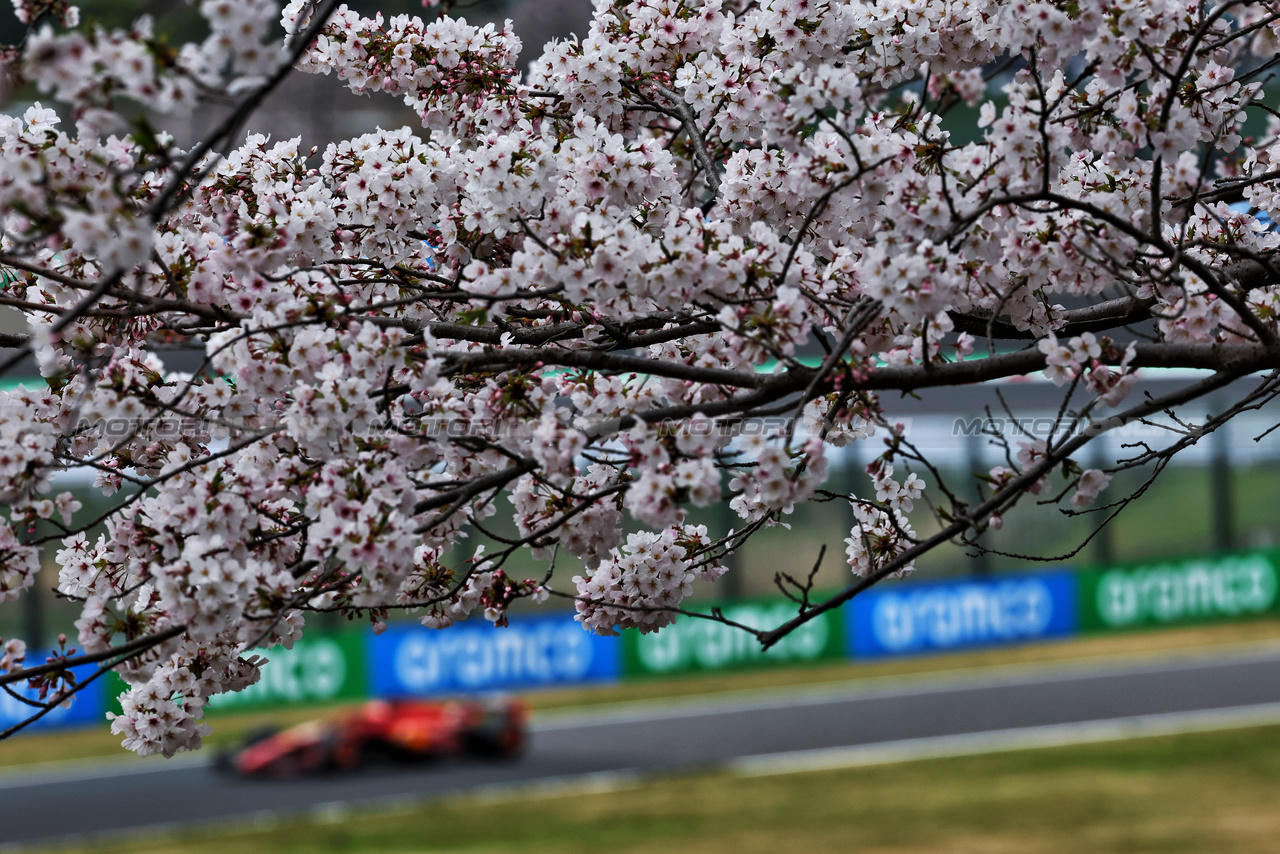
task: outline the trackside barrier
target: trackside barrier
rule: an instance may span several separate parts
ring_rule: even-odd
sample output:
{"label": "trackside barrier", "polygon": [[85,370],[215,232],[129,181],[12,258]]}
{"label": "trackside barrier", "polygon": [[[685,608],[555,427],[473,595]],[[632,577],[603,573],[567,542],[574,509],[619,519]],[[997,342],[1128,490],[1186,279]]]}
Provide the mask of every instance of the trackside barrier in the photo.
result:
{"label": "trackside barrier", "polygon": [[471,620],[441,632],[416,625],[389,627],[383,634],[367,638],[371,684],[372,696],[428,696],[451,693],[563,686],[617,681],[621,673],[619,638],[590,635],[568,613],[552,616],[512,617],[507,628],[497,628],[483,620]]}
{"label": "trackside barrier", "polygon": [[[590,635],[568,614],[513,617],[504,629],[477,618],[440,632],[412,624],[393,625],[376,637],[367,628],[305,636],[291,650],[271,649],[259,682],[239,693],[216,697],[209,705],[210,714],[390,696],[422,696],[612,683],[627,679],[793,666],[848,658],[867,659],[1023,643],[1070,636],[1242,619],[1280,613],[1280,550],[1264,550],[1074,571],[1059,570],[940,581],[912,581],[870,589],[843,608],[823,613],[764,653],[745,632],[715,622],[686,617],[654,634],[628,630],[613,638]],[[35,730],[100,723],[124,684],[112,674],[89,685],[68,709],[58,708],[31,727]],[[731,621],[754,627],[775,626],[797,613],[794,602],[776,599],[726,603],[721,612]],[[0,730],[25,719],[31,707],[0,691]],[[83,679],[93,671],[88,667],[76,670]]]}
{"label": "trackside barrier", "polygon": [[1079,578],[1082,631],[1111,631],[1239,619],[1280,611],[1280,549],[1155,562],[1081,572]]}
{"label": "trackside barrier", "polygon": [[933,582],[919,582],[866,591],[851,602],[850,648],[855,659],[1022,643],[1074,634],[1078,627],[1076,575],[1064,571]]}
{"label": "trackside barrier", "polygon": [[[642,634],[634,629],[621,632],[625,676],[661,676],[707,671],[725,671],[787,666],[827,660],[837,660],[846,657],[843,609],[823,613],[784,638],[768,651],[762,651],[753,637],[741,630],[721,623],[686,616],[655,633]],[[771,628],[797,615],[797,605],[789,600],[762,600],[722,605],[721,610],[725,618],[753,628]]]}
{"label": "trackside barrier", "polygon": [[[309,634],[295,642],[291,650],[280,647],[262,653],[269,662],[262,667],[259,680],[242,691],[217,695],[206,705],[206,713],[212,717],[224,712],[275,709],[322,703],[364,699],[369,696],[365,628],[352,628],[334,632]],[[105,709],[119,713],[118,696],[128,687],[118,675],[111,673],[102,681],[107,683],[104,693]]]}
{"label": "trackside barrier", "polygon": [[[26,732],[88,725],[101,723],[105,718],[107,691],[107,679],[100,677],[82,689],[68,706],[55,708],[37,721],[26,727]],[[0,732],[29,718],[36,709],[4,691],[0,691]],[[89,678],[97,668],[93,665],[86,665],[72,669],[78,680]],[[35,692],[28,691],[24,682],[10,687],[18,694],[34,700],[38,697]],[[34,666],[43,663],[45,657],[28,653],[27,666]]]}
{"label": "trackside barrier", "polygon": [[266,709],[307,704],[362,699],[369,696],[365,630],[351,630],[330,634],[308,635],[295,642],[291,649],[278,648],[267,652],[268,663],[263,667],[259,681],[239,692],[218,695],[211,700],[207,709],[210,714],[251,709]]}

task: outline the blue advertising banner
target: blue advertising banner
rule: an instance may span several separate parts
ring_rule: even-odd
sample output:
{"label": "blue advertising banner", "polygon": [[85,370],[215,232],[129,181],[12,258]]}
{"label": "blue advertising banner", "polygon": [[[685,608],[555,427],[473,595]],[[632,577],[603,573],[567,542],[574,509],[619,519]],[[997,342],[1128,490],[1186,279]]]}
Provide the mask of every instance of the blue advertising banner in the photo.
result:
{"label": "blue advertising banner", "polygon": [[1074,634],[1078,627],[1077,586],[1074,574],[1066,571],[996,576],[991,578],[917,583],[881,589],[873,589],[853,599],[851,619],[847,621],[851,635],[849,645],[855,657],[861,658],[1019,643]]}
{"label": "blue advertising banner", "polygon": [[[24,732],[91,724],[106,724],[106,678],[100,678],[77,692],[69,707],[56,708],[23,730]],[[11,696],[6,692],[0,691],[0,732],[29,718],[37,709]],[[78,679],[89,678],[97,668],[94,664],[72,669]],[[37,694],[26,690],[25,682],[11,687],[24,696],[35,698]],[[44,657],[28,654],[27,663],[32,666],[43,662]]]}
{"label": "blue advertising banner", "polygon": [[612,681],[621,674],[621,646],[619,638],[590,635],[569,613],[555,616],[512,618],[506,628],[497,628],[484,620],[473,620],[442,631],[416,626],[393,626],[380,636],[369,637],[367,649],[371,696],[427,696],[458,692],[518,689]]}

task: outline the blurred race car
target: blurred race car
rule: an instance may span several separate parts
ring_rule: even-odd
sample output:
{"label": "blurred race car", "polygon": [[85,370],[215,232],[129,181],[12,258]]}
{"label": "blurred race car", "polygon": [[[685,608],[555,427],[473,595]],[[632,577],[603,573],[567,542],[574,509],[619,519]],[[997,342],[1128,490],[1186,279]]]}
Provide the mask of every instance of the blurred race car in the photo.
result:
{"label": "blurred race car", "polygon": [[514,759],[524,751],[528,711],[522,702],[511,700],[484,702],[401,700],[367,702],[352,713],[326,720],[309,721],[281,731],[261,731],[250,736],[240,747],[218,757],[223,770],[254,777],[293,777],[329,771],[347,771],[374,760],[411,761],[461,755]]}

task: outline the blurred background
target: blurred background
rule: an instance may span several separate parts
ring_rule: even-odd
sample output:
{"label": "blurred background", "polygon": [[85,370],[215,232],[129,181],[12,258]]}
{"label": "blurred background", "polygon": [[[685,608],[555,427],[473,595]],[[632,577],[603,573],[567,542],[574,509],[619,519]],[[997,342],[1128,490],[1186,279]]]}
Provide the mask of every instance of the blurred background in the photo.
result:
{"label": "blurred background", "polygon": [[[1149,466],[1118,473],[1096,504],[1102,505],[1145,490],[1141,496],[1099,531],[1104,513],[1067,514],[1058,506],[1041,505],[1031,495],[1007,515],[1001,530],[988,530],[978,541],[988,552],[958,543],[938,548],[917,561],[916,580],[990,576],[1038,568],[1095,568],[1275,547],[1280,540],[1280,431],[1268,433],[1274,422],[1266,412],[1243,415],[1183,453],[1153,480]],[[699,583],[698,597],[720,601],[778,596],[777,575],[781,571],[802,579],[826,549],[815,579],[817,591],[836,591],[852,581],[844,555],[853,517],[847,502],[818,500],[797,507],[783,525],[762,530],[727,561],[732,569],[715,584]],[[1009,465],[1005,444],[1016,454],[1021,430],[993,404],[990,412],[979,407],[932,413],[927,401],[912,401],[901,408],[918,414],[898,416],[906,437],[928,458],[950,490],[977,501],[981,476],[997,465]],[[23,608],[0,611],[0,636],[50,639],[68,628],[78,614],[77,606],[50,595],[58,574],[50,552],[39,584],[23,598]],[[871,479],[863,471],[871,456],[884,451],[883,441],[875,437],[836,451],[827,490],[872,495]],[[1081,464],[1103,468],[1137,453],[1136,443],[1165,444],[1171,434],[1162,428],[1139,425],[1094,440]],[[1054,386],[1037,382],[1006,392],[1006,399],[1026,391],[1044,399],[1043,408],[1016,406],[1012,409],[1023,428],[1042,429],[1056,417]],[[85,478],[68,475],[58,488],[71,490],[84,505],[76,518],[94,519],[111,506]],[[692,512],[690,519],[720,536],[740,523],[727,505]],[[540,577],[547,565],[524,553],[508,562],[508,572],[518,577]],[[938,528],[923,503],[912,513],[918,535],[926,536]],[[485,537],[471,530],[454,557],[464,561]],[[497,534],[515,534],[509,516],[501,513],[487,522]],[[563,590],[576,570],[562,560],[556,575]],[[1175,382],[1161,377],[1144,383],[1137,393]],[[933,487],[936,475],[918,466],[914,469]],[[540,609],[565,609],[565,602],[553,600]],[[0,380],[0,388],[17,386],[23,378]],[[336,624],[337,616],[323,615],[311,619]],[[539,609],[521,602],[517,612]]]}
{"label": "blurred background", "polygon": [[[1239,418],[1177,458],[1153,483],[1145,469],[1119,473],[1098,503],[1146,490],[1142,498],[1097,534],[1098,514],[1075,516],[1027,500],[979,541],[990,553],[954,545],[921,558],[915,578],[890,583],[762,655],[745,634],[692,619],[653,636],[589,637],[573,622],[564,600],[522,607],[506,631],[473,622],[440,635],[399,619],[383,634],[331,615],[309,619],[308,636],[291,651],[274,650],[260,683],[211,706],[212,749],[229,749],[252,731],[341,713],[371,696],[446,697],[520,693],[534,709],[531,752],[520,764],[498,767],[464,763],[275,785],[216,778],[203,757],[170,763],[126,759],[102,722],[117,682],[0,747],[0,846],[32,845],[63,851],[327,851],[847,851],[1274,851],[1280,820],[1273,796],[1280,765],[1280,595],[1280,437],[1264,412]],[[1027,431],[1042,431],[1058,413],[1054,386],[1031,380],[1001,387],[1021,426],[1009,423],[992,391],[944,390],[884,404],[937,468],[920,476],[976,498],[979,480]],[[804,577],[825,547],[815,586],[834,592],[852,581],[843,557],[852,517],[846,502],[808,503],[731,558],[732,572],[691,601],[751,625],[775,625],[795,611],[775,585],[779,572]],[[354,96],[329,76],[296,75],[257,114],[250,129],[315,145],[417,120],[391,96]],[[514,19],[528,61],[548,39],[585,33],[591,0],[491,0],[459,9],[471,21]],[[36,587],[15,607],[0,608],[0,637],[21,636],[35,649],[73,632],[77,608],[52,594],[58,576],[50,555]],[[201,37],[199,17],[185,1],[89,0],[83,16],[120,27],[145,12],[175,41]],[[865,465],[884,449],[879,436],[835,455],[829,489],[866,494]],[[1139,425],[1097,441],[1087,464],[1105,467],[1169,436],[1161,427]],[[422,14],[415,0],[360,0],[349,5],[364,12]],[[94,518],[108,506],[83,479],[64,482],[85,505],[77,518]],[[1149,371],[1136,393],[1166,391],[1189,376]],[[693,517],[718,532],[736,525],[726,506]],[[20,113],[35,95],[1,92],[5,112]],[[0,12],[0,43],[22,37],[11,16]],[[540,576],[545,566],[526,557],[510,568],[517,575]],[[4,696],[0,722],[9,723],[25,708]],[[1224,405],[1230,391],[1186,413],[1193,418]],[[0,311],[0,331],[22,331],[21,319]],[[931,534],[927,508],[916,508],[917,533]],[[789,760],[743,764],[741,757],[780,754]],[[175,132],[192,139],[202,130],[194,123]],[[0,389],[34,379],[0,378]]]}

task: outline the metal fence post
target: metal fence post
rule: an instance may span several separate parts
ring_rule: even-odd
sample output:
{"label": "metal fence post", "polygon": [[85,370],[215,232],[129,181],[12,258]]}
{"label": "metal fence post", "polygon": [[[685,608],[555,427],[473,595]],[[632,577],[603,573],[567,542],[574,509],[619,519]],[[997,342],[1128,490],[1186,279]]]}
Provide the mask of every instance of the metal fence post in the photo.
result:
{"label": "metal fence post", "polygon": [[1233,483],[1230,446],[1230,421],[1216,429],[1210,437],[1209,485],[1213,528],[1212,535],[1214,548],[1218,551],[1229,551],[1236,546]]}
{"label": "metal fence post", "polygon": [[33,651],[38,651],[40,658],[47,652],[44,644],[45,636],[42,586],[37,572],[36,582],[22,594],[23,604],[23,639]]}

